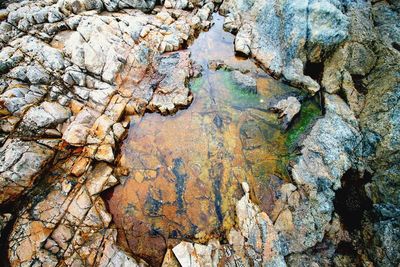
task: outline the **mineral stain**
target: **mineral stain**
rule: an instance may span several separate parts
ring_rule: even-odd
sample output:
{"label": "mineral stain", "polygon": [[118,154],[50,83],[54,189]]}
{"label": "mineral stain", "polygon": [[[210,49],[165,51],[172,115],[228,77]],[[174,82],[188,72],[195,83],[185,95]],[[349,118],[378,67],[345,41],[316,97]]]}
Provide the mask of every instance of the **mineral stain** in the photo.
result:
{"label": "mineral stain", "polygon": [[[145,114],[143,118],[135,118],[122,147],[118,165],[129,172],[126,182],[114,188],[112,196],[108,200],[109,209],[117,226],[126,232],[125,238],[120,237],[120,243],[128,244],[133,253],[147,259],[162,258],[165,246],[172,246],[182,239],[204,242],[214,237],[221,238],[235,223],[235,202],[242,197],[241,182],[246,181],[251,185],[262,209],[269,212],[274,204],[274,193],[281,184],[289,178],[284,168],[289,152],[287,144],[288,135],[298,136],[297,132],[287,134],[282,131],[279,119],[269,108],[274,101],[294,95],[301,95],[300,91],[279,82],[269,77],[250,60],[244,60],[235,56],[233,49],[234,36],[222,30],[222,17],[214,15],[214,25],[208,32],[202,33],[189,49],[193,60],[203,67],[202,76],[188,81],[194,97],[193,103],[186,109],[170,116],[162,116],[156,113]],[[256,93],[243,90],[232,78],[231,71],[221,69],[216,71],[209,69],[207,63],[212,60],[222,60],[233,69],[239,69],[256,79]],[[126,207],[135,206],[134,213],[126,211]],[[305,111],[305,125],[311,122]],[[157,250],[157,240],[164,240],[168,244],[160,243]],[[157,236],[153,235],[157,228]]]}
{"label": "mineral stain", "polygon": [[173,164],[174,164],[172,171],[176,178],[176,190],[177,200],[176,198],[178,208],[177,213],[183,213],[185,212],[184,205],[184,200],[185,182],[187,178],[187,175],[184,170],[184,164],[182,158],[178,158],[173,160]]}

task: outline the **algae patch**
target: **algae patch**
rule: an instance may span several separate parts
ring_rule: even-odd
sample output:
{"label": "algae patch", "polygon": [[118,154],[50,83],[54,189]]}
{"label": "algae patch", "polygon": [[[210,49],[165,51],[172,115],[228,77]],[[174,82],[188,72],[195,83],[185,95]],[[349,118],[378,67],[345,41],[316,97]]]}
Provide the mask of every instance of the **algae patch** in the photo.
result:
{"label": "algae patch", "polygon": [[299,117],[288,131],[286,134],[287,138],[285,143],[288,148],[292,148],[299,140],[302,135],[310,126],[321,114],[321,111],[317,104],[313,101],[309,100],[310,101],[305,101],[302,105]]}
{"label": "algae patch", "polygon": [[204,78],[202,77],[197,77],[199,78],[195,78],[190,81],[189,87],[191,91],[196,93],[197,92],[203,87],[204,82]]}
{"label": "algae patch", "polygon": [[233,101],[248,104],[259,104],[261,99],[259,95],[248,91],[244,90],[239,86],[232,80],[231,73],[230,71],[225,71],[221,70],[217,73],[221,73],[221,77],[223,84],[229,91]]}

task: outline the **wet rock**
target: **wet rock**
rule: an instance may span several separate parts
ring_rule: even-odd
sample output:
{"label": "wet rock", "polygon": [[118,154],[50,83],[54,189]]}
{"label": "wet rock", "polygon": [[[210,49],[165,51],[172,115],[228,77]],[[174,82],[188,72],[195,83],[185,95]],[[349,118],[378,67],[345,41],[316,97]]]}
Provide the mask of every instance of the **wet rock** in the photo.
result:
{"label": "wet rock", "polygon": [[284,119],[283,120],[283,128],[286,130],[292,120],[300,111],[301,107],[301,103],[294,97],[289,97],[286,99],[280,100],[277,104],[272,107],[272,109],[278,111],[279,113],[279,117]]}
{"label": "wet rock", "polygon": [[209,69],[214,70],[221,70],[219,69],[226,70],[232,70],[230,66],[225,63],[225,62],[221,60],[222,61],[218,60],[211,60],[208,65]]}
{"label": "wet rock", "polygon": [[247,91],[245,92],[256,94],[257,92],[257,88],[256,79],[255,79],[249,75],[247,75],[235,70],[231,72],[231,77],[234,83],[236,83],[238,87],[242,90]]}
{"label": "wet rock", "polygon": [[239,28],[234,47],[240,52],[247,55],[251,54],[275,75],[283,75],[288,81],[313,93],[319,90],[319,86],[308,77],[304,76],[303,67],[307,60],[313,62],[321,62],[341,43],[348,37],[348,18],[341,12],[342,4],[336,1],[292,1],[279,4],[274,1],[247,2],[243,1],[225,1],[221,8],[224,13],[229,13],[229,24],[233,17]]}
{"label": "wet rock", "polygon": [[164,55],[166,56],[161,56],[158,68],[157,69],[157,74],[163,77],[155,89],[153,97],[150,102],[148,108],[152,111],[157,111],[163,114],[175,113],[178,108],[188,106],[191,102],[193,97],[190,93],[187,83],[188,78],[191,76],[191,62],[189,58],[189,52],[175,52],[175,53]]}
{"label": "wet rock", "polygon": [[[132,123],[129,134],[121,149],[120,157],[116,162],[120,171],[117,178],[124,183],[116,187],[107,197],[110,210],[116,223],[134,254],[155,265],[161,264],[170,242],[175,242],[180,239],[195,240],[204,244],[214,237],[214,233],[229,232],[235,221],[235,202],[242,197],[240,182],[246,180],[256,185],[255,190],[257,197],[268,200],[262,203],[266,210],[272,208],[275,195],[271,176],[279,175],[280,170],[276,163],[281,155],[287,152],[277,118],[266,109],[260,95],[244,93],[229,87],[225,84],[226,80],[230,81],[230,72],[215,72],[195,93],[196,101],[175,116],[161,116],[157,114],[147,114],[142,118],[137,115]],[[288,93],[276,84],[275,90],[284,95]],[[268,80],[269,84],[274,85],[274,80]],[[271,141],[271,135],[278,138]]]}
{"label": "wet rock", "polygon": [[221,264],[249,266],[259,264],[263,266],[286,266],[283,256],[280,255],[280,250],[278,237],[268,216],[259,210],[257,206],[252,203],[249,198],[249,187],[247,183],[242,184],[245,195],[237,202],[236,207],[237,217],[239,224],[237,229],[231,229],[228,238],[229,244],[222,245],[216,240],[212,240],[206,245],[194,244],[183,241],[172,249],[174,254],[181,266],[217,266]]}

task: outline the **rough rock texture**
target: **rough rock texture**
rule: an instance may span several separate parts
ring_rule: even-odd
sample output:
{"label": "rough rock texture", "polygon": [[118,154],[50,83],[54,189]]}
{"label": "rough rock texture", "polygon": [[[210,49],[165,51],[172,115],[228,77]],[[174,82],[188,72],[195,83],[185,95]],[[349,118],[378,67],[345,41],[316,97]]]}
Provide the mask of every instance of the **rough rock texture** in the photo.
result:
{"label": "rough rock texture", "polygon": [[[206,245],[194,244],[183,241],[172,249],[174,255],[181,266],[218,266],[222,265],[227,266],[274,266],[278,267],[286,265],[283,257],[280,253],[280,246],[277,234],[274,230],[272,223],[267,214],[260,211],[258,207],[250,201],[249,188],[247,183],[242,184],[245,195],[237,202],[236,207],[237,220],[238,224],[236,228],[231,229],[228,235],[228,244],[222,244],[217,240],[212,240]],[[164,259],[163,266],[169,266],[172,260],[171,257]]]}
{"label": "rough rock texture", "polygon": [[[198,31],[209,24],[207,20],[214,6],[210,2],[202,8],[191,12],[158,8],[153,16],[134,9],[127,9],[122,12],[98,14],[103,10],[115,11],[129,7],[150,11],[156,2],[136,1],[26,1],[9,5],[3,10],[0,25],[0,68],[1,72],[0,103],[1,128],[0,137],[0,203],[5,205],[17,200],[29,192],[30,201],[21,211],[14,211],[17,219],[9,236],[9,261],[12,266],[28,266],[42,263],[48,266],[135,266],[146,264],[134,259],[116,245],[116,233],[100,193],[118,183],[113,173],[114,154],[129,122],[125,115],[141,114],[147,110],[163,113],[172,113],[189,104],[192,99],[187,83],[193,72],[188,52],[159,53],[177,50]],[[8,220],[9,216],[5,216],[0,227]]]}
{"label": "rough rock texture", "polygon": [[296,115],[300,112],[301,106],[301,104],[297,98],[293,97],[289,97],[286,99],[280,100],[279,102],[272,107],[272,109],[278,112],[279,112],[279,117],[284,119],[283,120],[283,129],[287,129],[290,123]]}
{"label": "rough rock texture", "polygon": [[286,245],[284,254],[303,251],[321,241],[332,218],[334,191],[340,187],[341,176],[353,165],[352,152],[357,148],[361,141],[358,125],[353,113],[343,101],[338,96],[325,94],[326,113],[324,118],[318,120],[307,137],[302,143],[301,155],[292,169],[293,184],[284,184],[281,189],[281,197],[274,210],[271,218],[275,221],[274,225]]}
{"label": "rough rock texture", "polygon": [[[15,220],[8,238],[8,261],[13,266],[147,266],[145,262],[130,255],[127,244],[117,244],[117,230],[100,194],[120,182],[113,163],[118,159],[119,145],[130,122],[129,115],[141,116],[146,112],[172,114],[189,105],[194,100],[187,83],[195,73],[188,51],[179,51],[192,41],[198,32],[210,26],[210,15],[221,1],[169,0],[158,2],[151,0],[42,0],[38,1],[7,1],[0,14],[0,231],[10,221],[11,215]],[[236,52],[255,58],[270,73],[297,87],[303,88],[311,95],[320,93],[325,112],[299,143],[299,154],[290,159],[291,182],[281,182],[274,192],[274,205],[268,215],[250,200],[250,189],[243,183],[245,195],[236,203],[236,220],[220,240],[213,239],[204,245],[185,241],[168,250],[164,258],[164,266],[247,265],[277,266],[326,265],[347,266],[361,262],[365,265],[396,266],[400,263],[400,66],[400,5],[398,1],[293,0],[224,0],[220,9],[225,16],[224,29],[236,34],[234,46]],[[359,171],[366,180],[365,193],[373,204],[372,210],[364,210],[360,228],[347,231],[334,209],[335,191],[342,187],[341,177],[351,169]],[[254,78],[216,62],[214,67],[233,70],[231,78],[245,90],[257,93],[257,85]],[[276,105],[287,125],[301,109],[299,103],[289,97]],[[357,244],[352,255],[339,255],[342,242]],[[219,116],[211,122],[220,129],[224,122]]]}
{"label": "rough rock texture", "polygon": [[400,52],[397,45],[400,41],[400,25],[398,21],[399,8],[394,1],[393,4],[377,3],[372,8],[376,32],[381,41],[373,48],[377,59],[374,67],[362,82],[367,91],[365,98],[365,106],[360,115],[360,121],[364,136],[364,148],[362,156],[366,159],[367,170],[372,176],[371,181],[366,187],[367,194],[372,200],[377,217],[371,219],[364,224],[363,238],[370,258],[379,266],[392,266],[400,262],[400,166],[400,67],[398,63],[400,59]]}
{"label": "rough rock texture", "polygon": [[0,160],[2,163],[0,171],[1,172],[0,181],[0,186],[1,190],[0,197],[0,203],[15,199],[23,192],[30,189],[37,178],[43,170],[47,163],[49,163],[54,155],[54,151],[50,148],[37,142],[28,141],[24,141],[17,139],[8,139],[1,148],[0,153]]}
{"label": "rough rock texture", "polygon": [[348,37],[348,18],[342,13],[343,5],[338,1],[313,1],[285,1],[281,2],[273,0],[261,1],[251,1],[243,0],[235,1],[229,0],[223,2],[221,9],[227,16],[225,28],[231,31],[237,31],[235,42],[236,51],[252,56],[262,63],[264,67],[277,76],[282,76],[294,85],[304,88],[314,95],[320,88],[319,84],[308,76],[304,75],[304,63],[309,62],[317,63],[324,61],[336,47]]}

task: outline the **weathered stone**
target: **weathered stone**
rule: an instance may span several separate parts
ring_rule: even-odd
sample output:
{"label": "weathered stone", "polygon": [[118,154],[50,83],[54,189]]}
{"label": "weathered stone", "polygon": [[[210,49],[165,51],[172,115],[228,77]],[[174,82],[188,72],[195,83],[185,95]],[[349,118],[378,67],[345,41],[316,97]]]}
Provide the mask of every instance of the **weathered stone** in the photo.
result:
{"label": "weathered stone", "polygon": [[0,149],[0,184],[1,190],[0,199],[0,203],[14,199],[20,196],[24,192],[30,189],[33,185],[35,181],[42,172],[44,168],[54,155],[54,151],[45,146],[44,146],[32,141],[24,141],[16,139],[16,140],[9,139]]}
{"label": "weathered stone", "polygon": [[278,117],[283,118],[283,128],[286,129],[289,125],[292,120],[300,111],[301,107],[301,103],[294,97],[287,97],[289,98],[280,101],[275,105],[271,109],[278,111],[280,113]]}
{"label": "weathered stone", "polygon": [[151,100],[148,108],[152,111],[158,111],[163,114],[174,113],[180,107],[184,107],[190,104],[193,99],[186,82],[191,75],[191,62],[189,58],[189,52],[185,51],[186,52],[178,52],[160,57],[160,62],[157,71],[158,75],[163,77],[154,92],[153,98]]}
{"label": "weathered stone", "polygon": [[257,89],[256,80],[252,77],[235,70],[236,71],[232,71],[231,75],[233,82],[234,82],[238,85],[240,89],[250,93],[254,93],[255,94],[257,93]]}
{"label": "weathered stone", "polygon": [[235,42],[235,49],[239,52],[252,55],[274,74],[283,76],[294,85],[304,88],[312,92],[318,91],[319,87],[311,78],[304,75],[302,66],[308,60],[314,62],[322,61],[342,42],[348,37],[348,19],[341,11],[341,4],[336,1],[290,1],[282,3],[268,0],[269,1],[225,1],[221,7],[224,13],[230,13],[228,21],[236,20],[239,30]]}
{"label": "weathered stone", "polygon": [[[0,20],[0,209],[9,212],[8,203],[27,204],[15,213],[15,223],[9,236],[8,255],[11,266],[143,266],[147,264],[122,250],[118,244],[155,264],[178,265],[215,266],[285,266],[283,255],[290,266],[360,265],[395,266],[399,261],[399,120],[398,66],[400,45],[398,10],[400,6],[396,1],[361,1],[312,0],[308,1],[230,0],[209,2],[193,0],[168,0],[155,7],[155,0],[60,0],[14,1],[3,1]],[[274,107],[280,110],[286,125],[301,109],[290,93],[279,96],[272,80],[252,79],[260,70],[250,61],[236,60],[233,48],[240,54],[255,58],[261,66],[277,77],[314,95],[320,90],[325,114],[312,125],[299,141],[299,155],[293,158],[292,150],[281,149],[286,142],[273,115],[265,109],[282,100]],[[364,188],[373,205],[374,218],[365,210],[361,229],[355,229],[351,240],[334,211],[335,191],[341,187],[340,179],[349,168],[357,169],[371,179]],[[122,199],[117,208],[125,217],[114,216],[115,226],[100,194],[119,181],[135,188],[126,193],[132,198]],[[196,53],[194,38],[202,30],[211,27],[210,17],[216,7],[226,17],[224,22],[214,13],[215,26],[237,35],[215,31]],[[195,102],[192,108],[175,116],[152,120],[157,114],[142,116],[146,111],[171,114],[190,105],[194,96]],[[188,80],[200,76],[187,51],[177,51],[187,46],[204,69],[202,79]],[[354,255],[340,255],[341,241],[358,245]],[[119,146],[131,119],[128,146],[121,153]],[[8,214],[0,216],[0,230],[10,218]],[[110,166],[115,160],[133,168]],[[239,186],[241,181],[248,181],[254,189],[243,183],[244,197]],[[258,94],[242,94],[236,86]],[[206,64],[209,59],[224,60],[213,64]],[[217,56],[207,54],[214,45]],[[233,71],[228,80],[223,70]],[[288,160],[291,177],[286,173]],[[223,40],[216,44],[214,38]],[[187,240],[178,245],[179,239]]]}
{"label": "weathered stone", "polygon": [[232,264],[240,264],[245,266],[249,265],[260,264],[263,266],[286,266],[284,259],[280,254],[279,240],[276,232],[274,231],[272,223],[266,214],[259,211],[258,207],[251,202],[249,198],[249,187],[247,183],[242,184],[245,194],[236,204],[237,217],[239,224],[237,229],[231,229],[228,236],[229,245],[221,245],[218,241],[212,240],[206,245],[194,244],[183,241],[172,249],[174,254],[181,266],[218,266],[228,262]]}

